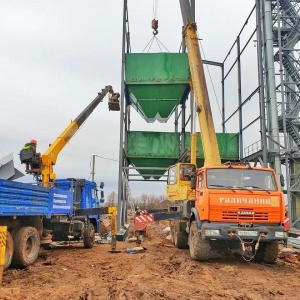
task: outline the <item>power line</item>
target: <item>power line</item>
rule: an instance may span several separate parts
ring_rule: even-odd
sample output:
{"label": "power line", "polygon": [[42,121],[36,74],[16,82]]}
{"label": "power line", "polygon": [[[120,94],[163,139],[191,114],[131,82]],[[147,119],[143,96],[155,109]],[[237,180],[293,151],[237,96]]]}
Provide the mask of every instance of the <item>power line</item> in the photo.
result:
{"label": "power line", "polygon": [[119,160],[108,158],[97,155],[94,155],[97,157],[108,160],[112,161],[119,162]]}

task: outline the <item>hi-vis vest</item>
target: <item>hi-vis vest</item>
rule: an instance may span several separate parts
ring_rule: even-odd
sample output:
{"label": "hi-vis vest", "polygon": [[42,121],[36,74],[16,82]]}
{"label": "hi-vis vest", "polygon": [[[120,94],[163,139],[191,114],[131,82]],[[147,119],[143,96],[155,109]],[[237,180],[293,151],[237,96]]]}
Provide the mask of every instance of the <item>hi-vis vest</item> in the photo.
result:
{"label": "hi-vis vest", "polygon": [[26,143],[22,149],[23,150],[25,150],[30,149],[32,145],[30,143]]}

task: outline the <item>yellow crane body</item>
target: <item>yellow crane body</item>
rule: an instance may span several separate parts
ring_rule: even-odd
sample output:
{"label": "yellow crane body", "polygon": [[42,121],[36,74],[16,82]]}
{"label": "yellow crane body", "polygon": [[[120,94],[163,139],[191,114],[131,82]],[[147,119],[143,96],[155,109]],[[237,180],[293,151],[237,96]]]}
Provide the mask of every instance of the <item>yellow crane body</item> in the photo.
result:
{"label": "yellow crane body", "polygon": [[56,179],[56,175],[53,170],[53,165],[55,165],[58,156],[61,151],[77,131],[79,128],[77,122],[73,121],[59,136],[49,147],[41,157],[41,163],[42,169],[41,167],[42,179],[43,183],[46,184]]}
{"label": "yellow crane body", "polygon": [[[205,161],[204,166],[214,166],[221,165],[220,155],[212,115],[204,72],[202,60],[200,52],[199,44],[196,25],[195,23],[188,23],[184,29],[183,34],[188,52],[188,56],[191,76],[191,87],[194,92],[195,102],[200,130]],[[193,160],[190,162],[195,163],[196,159],[196,147],[192,145],[191,154]],[[195,142],[195,137],[192,137],[192,141]]]}

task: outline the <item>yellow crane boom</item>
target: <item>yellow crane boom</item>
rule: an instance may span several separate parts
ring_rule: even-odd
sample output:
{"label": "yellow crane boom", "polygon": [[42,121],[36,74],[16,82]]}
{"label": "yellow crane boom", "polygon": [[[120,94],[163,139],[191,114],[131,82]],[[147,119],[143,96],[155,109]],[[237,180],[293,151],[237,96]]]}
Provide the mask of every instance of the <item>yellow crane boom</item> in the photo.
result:
{"label": "yellow crane boom", "polygon": [[39,172],[42,177],[42,181],[44,186],[49,186],[49,182],[55,180],[56,176],[55,172],[53,171],[53,167],[56,163],[57,157],[61,151],[74,135],[80,127],[98,105],[99,103],[103,101],[104,97],[108,94],[110,95],[108,106],[109,106],[109,110],[118,111],[120,110],[119,99],[119,93],[114,93],[112,86],[109,85],[104,88],[92,102],[80,113],[77,117],[57,138],[41,156],[40,165],[40,170],[32,172],[29,173]]}
{"label": "yellow crane boom", "polygon": [[[55,165],[58,156],[60,152],[74,135],[80,127],[98,105],[109,92],[111,95],[109,102],[109,106],[110,110],[120,110],[118,98],[119,94],[114,92],[112,86],[109,85],[104,88],[92,102],[80,113],[77,117],[59,136],[49,147],[41,157],[41,169],[42,181],[44,185],[46,185],[55,179],[56,175],[53,170],[53,165]],[[117,105],[113,104],[117,102]]]}
{"label": "yellow crane boom", "polygon": [[[199,43],[199,39],[197,35],[197,27],[191,13],[191,9],[189,0],[179,0],[184,24],[183,35],[187,49],[188,58],[190,70],[191,80],[190,84],[194,94],[195,103],[203,149],[204,159],[204,166],[207,167],[221,165],[221,159],[210,105],[208,93],[200,50]],[[167,194],[170,201],[184,200],[195,200],[195,190],[191,188],[190,181],[192,179],[186,179],[185,175],[191,175],[191,173],[196,171],[197,138],[195,132],[191,132],[191,157],[190,164],[185,162],[179,162],[175,165],[169,167],[168,174]]]}
{"label": "yellow crane boom", "polygon": [[[183,35],[184,37],[187,49],[191,78],[191,87],[194,92],[195,102],[198,118],[205,162],[204,163],[205,166],[214,166],[221,165],[220,155],[212,115],[207,88],[203,66],[199,44],[199,39],[197,35],[197,27],[195,22],[192,17],[190,7],[189,1],[184,0],[180,0],[181,7],[184,25]],[[191,163],[196,164],[196,134],[194,132],[191,138],[192,143],[191,148]]]}

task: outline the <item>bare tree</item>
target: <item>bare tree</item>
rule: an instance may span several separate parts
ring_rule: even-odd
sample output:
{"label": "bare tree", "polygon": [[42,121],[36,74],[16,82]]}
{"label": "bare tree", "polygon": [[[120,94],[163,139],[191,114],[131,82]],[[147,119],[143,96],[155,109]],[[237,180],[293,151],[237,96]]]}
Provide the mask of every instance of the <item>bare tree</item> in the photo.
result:
{"label": "bare tree", "polygon": [[116,206],[117,204],[117,200],[118,198],[116,192],[112,191],[107,197],[107,206]]}

